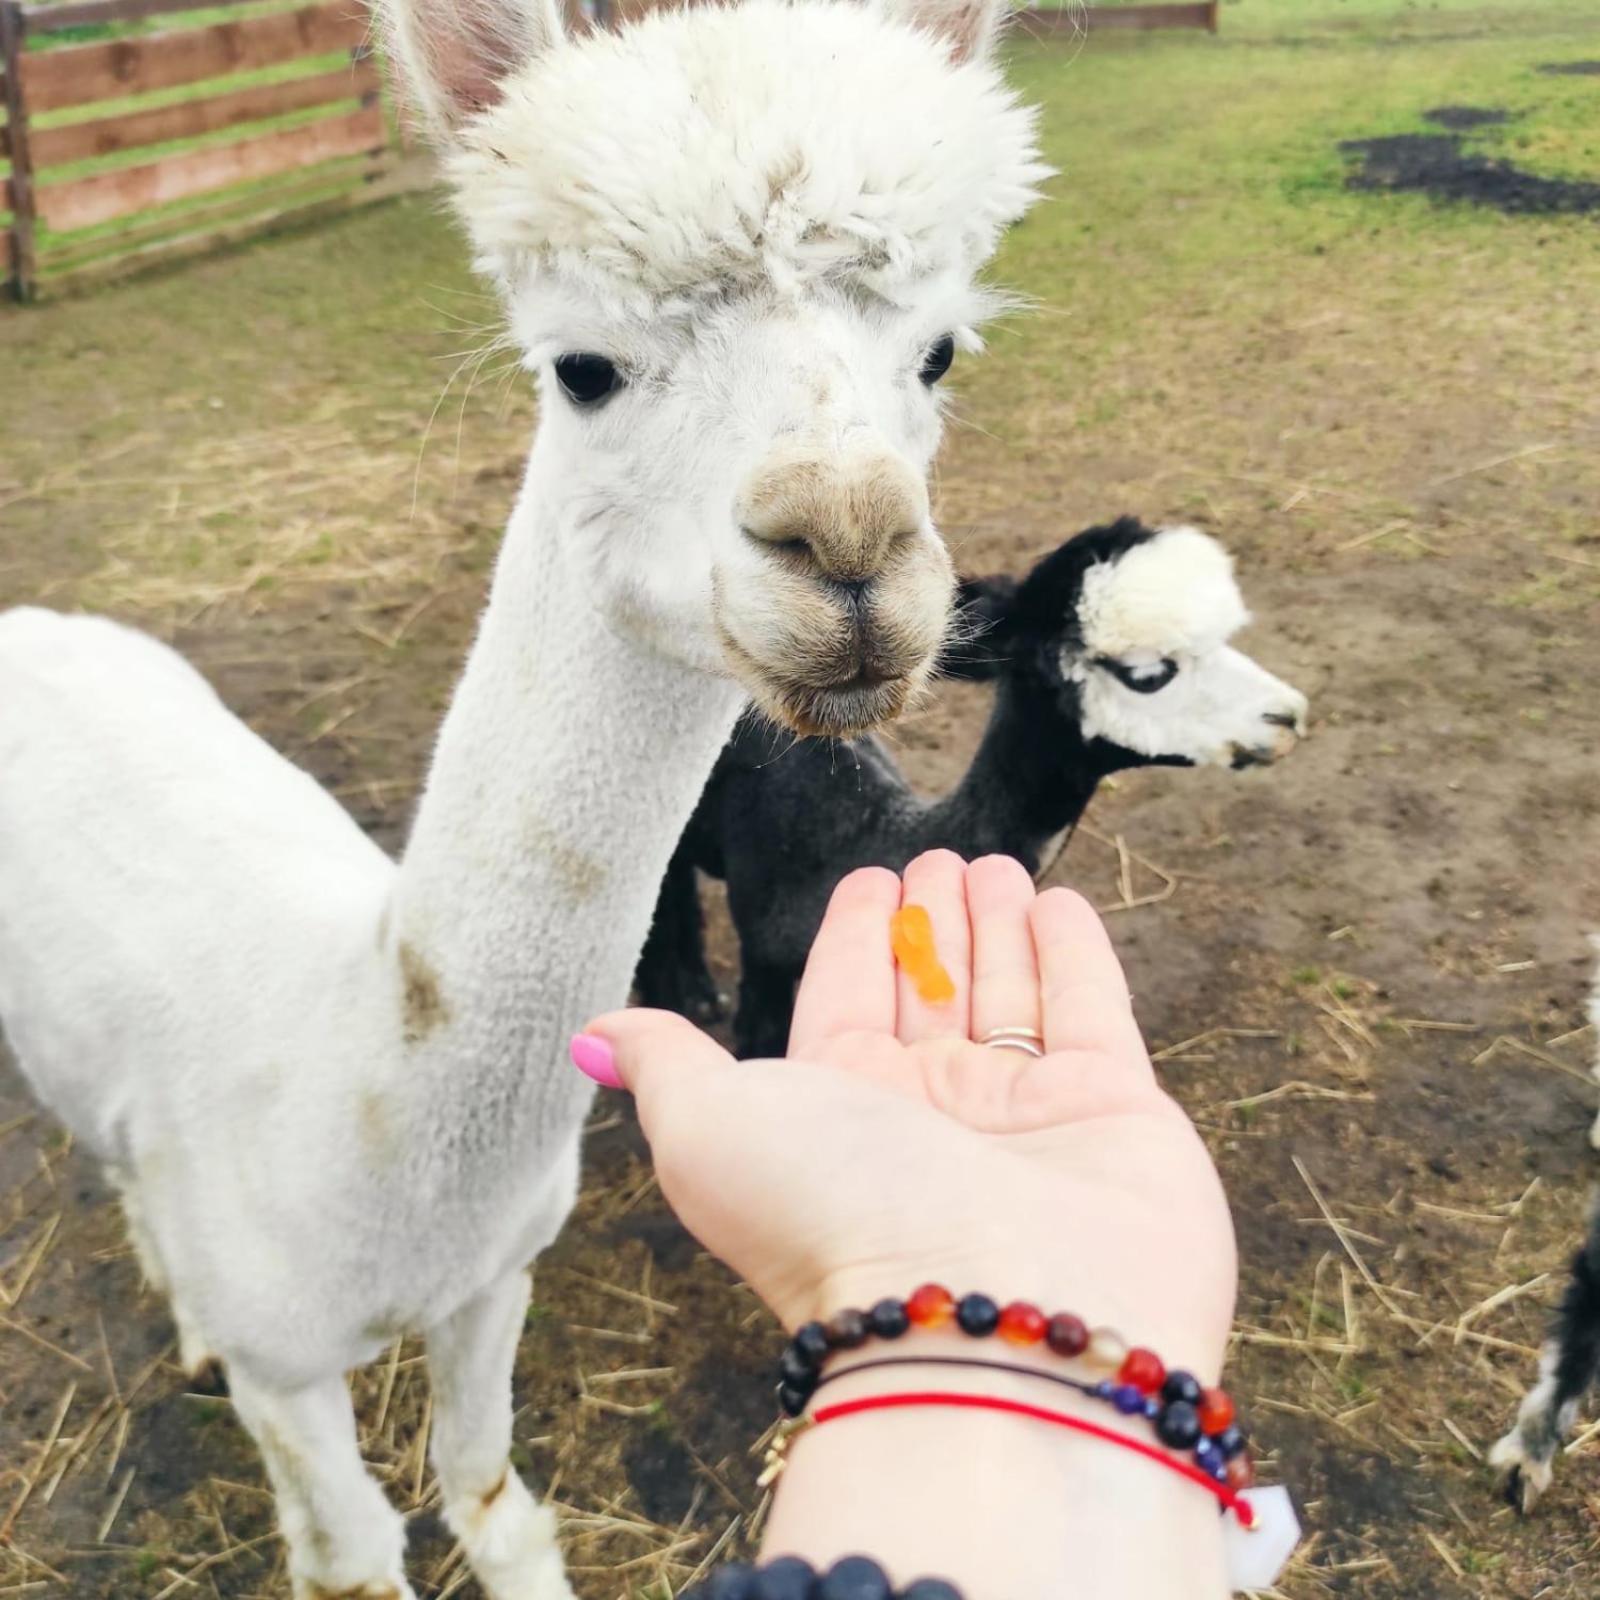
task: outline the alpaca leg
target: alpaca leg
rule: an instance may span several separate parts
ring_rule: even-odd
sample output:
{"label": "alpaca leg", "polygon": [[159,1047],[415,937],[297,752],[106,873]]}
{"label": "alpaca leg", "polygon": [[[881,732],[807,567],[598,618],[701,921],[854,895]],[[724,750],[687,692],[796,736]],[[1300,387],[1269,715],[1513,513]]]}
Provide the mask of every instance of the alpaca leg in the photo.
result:
{"label": "alpaca leg", "polygon": [[741,976],[737,1014],[734,1025],[735,1053],[740,1059],[761,1059],[781,1057],[786,1053],[798,975],[786,966],[747,961]]}
{"label": "alpaca leg", "polygon": [[232,1397],[238,1415],[261,1449],[276,1498],[279,1526],[286,1544],[293,1600],[416,1600],[403,1572],[404,1523],[365,1468],[359,1452],[354,1415],[344,1377],[336,1375],[295,1391],[264,1385],[236,1367],[231,1372]]}
{"label": "alpaca leg", "polygon": [[1600,1210],[1596,1209],[1586,1247],[1576,1256],[1551,1337],[1542,1351],[1540,1380],[1522,1401],[1515,1426],[1491,1449],[1489,1463],[1504,1474],[1507,1500],[1523,1513],[1530,1511],[1552,1480],[1554,1454],[1576,1420],[1579,1401],[1590,1385],[1600,1378]]}
{"label": "alpaca leg", "polygon": [[490,1600],[573,1600],[556,1540],[555,1513],[538,1503],[511,1465],[511,1379],[518,1340],[524,1325],[531,1285],[528,1273],[518,1272],[500,1280],[427,1333],[427,1350],[433,1397],[433,1458],[442,1486],[445,1521],[464,1545],[471,1568]]}
{"label": "alpaca leg", "polygon": [[169,1275],[147,1220],[136,1183],[126,1171],[113,1171],[110,1177],[118,1192],[128,1235],[145,1280],[155,1291],[168,1297],[178,1336],[180,1365],[193,1382],[214,1393],[225,1393],[220,1365],[196,1323],[174,1296]]}
{"label": "alpaca leg", "polygon": [[178,1337],[180,1364],[195,1390],[221,1396],[228,1392],[221,1361],[212,1351],[198,1325],[175,1297],[170,1302]]}
{"label": "alpaca leg", "polygon": [[136,1184],[128,1169],[108,1169],[108,1176],[118,1195],[129,1240],[132,1245],[145,1282],[157,1292],[164,1295],[169,1292],[169,1279],[157,1245],[148,1224]]}
{"label": "alpaca leg", "polygon": [[705,960],[704,921],[694,864],[681,845],[670,861],[661,887],[649,934],[636,971],[634,985],[641,1005],[671,1010],[702,1024],[718,1020],[725,1010]]}

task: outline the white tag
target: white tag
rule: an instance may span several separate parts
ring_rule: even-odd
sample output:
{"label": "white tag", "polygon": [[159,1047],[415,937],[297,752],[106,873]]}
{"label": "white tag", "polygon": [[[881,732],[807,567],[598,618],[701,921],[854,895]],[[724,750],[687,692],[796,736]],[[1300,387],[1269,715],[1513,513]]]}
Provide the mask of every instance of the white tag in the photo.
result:
{"label": "white tag", "polygon": [[1224,1542],[1231,1588],[1235,1593],[1264,1590],[1274,1585],[1300,1540],[1301,1527],[1286,1487],[1274,1486],[1243,1491],[1239,1497],[1249,1503],[1256,1519],[1253,1528],[1246,1530],[1231,1513],[1224,1514]]}

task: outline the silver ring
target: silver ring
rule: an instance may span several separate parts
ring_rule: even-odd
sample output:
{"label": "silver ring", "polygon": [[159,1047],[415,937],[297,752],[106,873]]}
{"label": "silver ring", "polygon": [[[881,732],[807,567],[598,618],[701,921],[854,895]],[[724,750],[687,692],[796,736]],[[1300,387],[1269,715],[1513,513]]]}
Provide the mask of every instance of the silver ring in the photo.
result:
{"label": "silver ring", "polygon": [[985,1047],[1016,1050],[1033,1058],[1042,1058],[1045,1054],[1043,1037],[1036,1029],[1018,1026],[1009,1026],[991,1029],[978,1042]]}

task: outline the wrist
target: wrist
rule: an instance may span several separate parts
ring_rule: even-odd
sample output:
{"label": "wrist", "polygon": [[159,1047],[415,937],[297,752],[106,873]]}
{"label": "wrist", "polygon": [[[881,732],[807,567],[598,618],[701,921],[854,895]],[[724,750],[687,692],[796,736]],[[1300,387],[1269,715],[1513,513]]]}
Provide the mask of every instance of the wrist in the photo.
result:
{"label": "wrist", "polygon": [[[1211,1600],[1226,1593],[1221,1522],[1215,1500],[1206,1490],[1107,1440],[1006,1412],[928,1407],[865,1412],[819,1426],[797,1437],[778,1486],[764,1554],[798,1554],[822,1565],[856,1550],[873,1555],[902,1584],[929,1573],[945,1577],[971,1600],[1012,1600],[1021,1593],[1060,1595],[1070,1574],[1073,1594],[1115,1594],[1137,1600]],[[1000,1359],[1025,1369],[1019,1373],[973,1369],[859,1370],[865,1353],[844,1357],[817,1406],[923,1390],[1031,1402],[1137,1439],[1139,1422],[1040,1380],[1044,1360],[1009,1351]],[[929,1334],[920,1353],[965,1359],[973,1342],[958,1334]]]}

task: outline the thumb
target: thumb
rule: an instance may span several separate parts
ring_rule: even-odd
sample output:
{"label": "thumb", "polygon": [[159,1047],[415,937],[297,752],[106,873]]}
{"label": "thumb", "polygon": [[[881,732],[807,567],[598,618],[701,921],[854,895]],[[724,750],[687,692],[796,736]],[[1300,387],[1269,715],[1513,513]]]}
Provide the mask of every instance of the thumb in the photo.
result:
{"label": "thumb", "polygon": [[606,1087],[625,1088],[636,1095],[640,1118],[648,1138],[652,1123],[676,1095],[691,1088],[703,1089],[706,1075],[735,1064],[731,1055],[686,1018],[668,1011],[632,1008],[603,1015],[590,1023],[571,1042],[571,1056],[578,1069]]}

